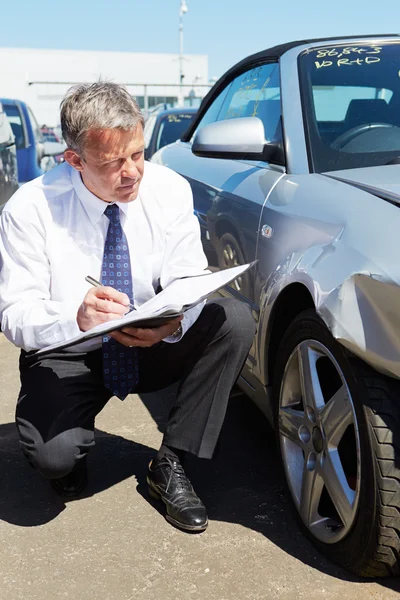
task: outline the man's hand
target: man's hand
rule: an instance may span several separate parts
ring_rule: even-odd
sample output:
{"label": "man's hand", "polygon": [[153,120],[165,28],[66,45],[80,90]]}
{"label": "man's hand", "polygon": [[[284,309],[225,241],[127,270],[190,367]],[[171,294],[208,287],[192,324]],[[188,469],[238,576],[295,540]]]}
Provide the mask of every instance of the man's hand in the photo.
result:
{"label": "man's hand", "polygon": [[128,296],[109,286],[94,287],[89,290],[78,310],[77,317],[77,322],[81,331],[86,331],[97,325],[113,320],[118,319],[128,312],[130,302]]}
{"label": "man's hand", "polygon": [[129,347],[137,346],[138,347],[150,347],[171,335],[178,329],[180,321],[183,319],[183,315],[171,320],[159,327],[151,328],[146,328],[124,327],[123,329],[110,333],[109,335],[122,344]]}

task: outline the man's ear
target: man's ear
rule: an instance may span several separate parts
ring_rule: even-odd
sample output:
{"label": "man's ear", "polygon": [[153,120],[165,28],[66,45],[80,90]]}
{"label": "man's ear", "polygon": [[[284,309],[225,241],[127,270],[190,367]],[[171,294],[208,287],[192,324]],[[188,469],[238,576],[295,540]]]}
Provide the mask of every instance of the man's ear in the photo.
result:
{"label": "man's ear", "polygon": [[84,167],[83,162],[81,158],[74,150],[70,149],[66,149],[64,152],[64,157],[67,162],[74,168],[79,171],[82,171]]}

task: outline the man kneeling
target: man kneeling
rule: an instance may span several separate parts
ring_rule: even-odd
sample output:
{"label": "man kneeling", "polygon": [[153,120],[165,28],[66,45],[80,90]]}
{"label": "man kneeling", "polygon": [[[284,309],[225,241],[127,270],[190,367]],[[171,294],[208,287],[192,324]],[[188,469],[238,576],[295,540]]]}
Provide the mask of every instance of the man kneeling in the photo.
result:
{"label": "man kneeling", "polygon": [[[84,489],[87,481],[86,455],[94,443],[94,419],[114,394],[122,400],[130,393],[151,392],[180,381],[176,402],[170,414],[161,447],[150,464],[147,479],[151,494],[164,501],[169,522],[184,530],[204,530],[208,523],[206,510],[190,484],[181,464],[186,452],[202,458],[212,458],[224,419],[229,395],[243,365],[256,331],[249,307],[230,298],[195,306],[179,318],[151,330],[127,327],[108,336],[41,357],[33,356],[35,350],[69,339],[97,325],[123,316],[132,304],[140,306],[175,279],[201,273],[207,266],[188,182],[166,167],[144,162],[143,118],[138,106],[122,86],[103,82],[71,88],[61,105],[61,124],[67,147],[64,164],[20,188],[8,202],[0,218],[0,251],[2,259],[0,278],[0,309],[2,329],[7,338],[22,349],[20,360],[21,389],[16,410],[16,419],[24,454],[43,476],[50,479],[54,490],[65,497],[74,497]],[[101,280],[102,287],[90,287],[85,281],[86,274]]]}

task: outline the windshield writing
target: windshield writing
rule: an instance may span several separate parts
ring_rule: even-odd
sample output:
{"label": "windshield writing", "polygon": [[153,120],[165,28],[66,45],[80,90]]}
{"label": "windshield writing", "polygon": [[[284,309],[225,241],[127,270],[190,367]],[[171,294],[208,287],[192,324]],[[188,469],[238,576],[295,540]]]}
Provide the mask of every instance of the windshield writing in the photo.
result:
{"label": "windshield writing", "polygon": [[314,169],[320,172],[364,166],[381,165],[400,155],[400,43],[325,46],[311,50],[301,56],[300,61],[301,82],[303,89],[303,102],[311,106],[305,112],[306,128]]}

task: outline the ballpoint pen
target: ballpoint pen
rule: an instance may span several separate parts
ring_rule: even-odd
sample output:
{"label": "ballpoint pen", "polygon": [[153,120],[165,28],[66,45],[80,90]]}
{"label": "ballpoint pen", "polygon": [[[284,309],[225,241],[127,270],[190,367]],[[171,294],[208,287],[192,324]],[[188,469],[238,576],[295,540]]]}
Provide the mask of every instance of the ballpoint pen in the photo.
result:
{"label": "ballpoint pen", "polygon": [[[92,277],[90,276],[86,276],[85,279],[87,282],[96,287],[103,287],[103,284]],[[133,304],[131,303],[129,303],[129,308],[132,312],[132,310],[136,310]]]}

